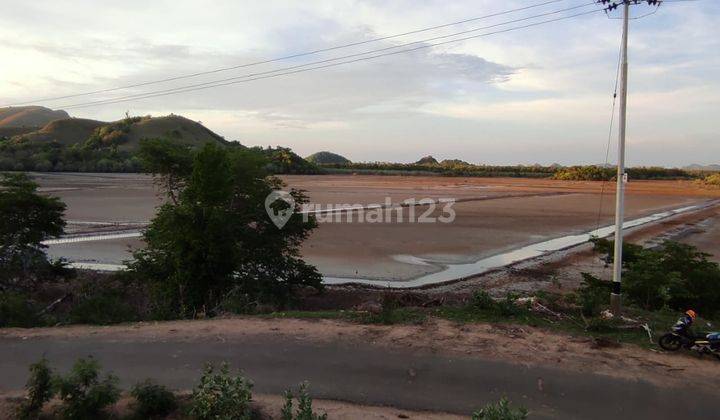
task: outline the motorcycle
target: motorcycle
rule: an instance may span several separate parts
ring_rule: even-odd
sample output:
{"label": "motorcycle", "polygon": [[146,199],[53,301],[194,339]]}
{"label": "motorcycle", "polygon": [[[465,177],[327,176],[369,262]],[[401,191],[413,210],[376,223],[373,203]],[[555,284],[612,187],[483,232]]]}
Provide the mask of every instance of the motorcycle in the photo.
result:
{"label": "motorcycle", "polygon": [[677,351],[683,348],[696,352],[702,355],[708,354],[713,355],[720,360],[720,333],[716,332],[702,332],[695,334],[690,333],[684,327],[675,326],[672,331],[665,334],[659,338],[658,343],[663,350],[672,351]]}

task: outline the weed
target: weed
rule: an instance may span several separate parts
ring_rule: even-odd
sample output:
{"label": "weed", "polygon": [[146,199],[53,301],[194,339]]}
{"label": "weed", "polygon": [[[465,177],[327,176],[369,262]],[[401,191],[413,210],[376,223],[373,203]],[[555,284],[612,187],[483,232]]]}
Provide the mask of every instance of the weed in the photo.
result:
{"label": "weed", "polygon": [[135,385],[131,391],[131,396],[136,400],[135,409],[135,415],[138,419],[142,419],[156,417],[162,417],[166,416],[177,408],[177,400],[174,394],[165,387],[154,382],[148,379]]}
{"label": "weed", "polygon": [[303,382],[299,388],[297,399],[298,403],[297,411],[293,414],[293,395],[290,390],[285,392],[285,403],[281,412],[281,420],[327,420],[327,414],[319,415],[313,412],[312,403],[312,399],[308,394],[308,382]]}
{"label": "weed", "polygon": [[472,420],[521,420],[526,419],[528,415],[528,410],[522,407],[518,408],[512,407],[506,398],[504,398],[494,403],[490,403],[472,415]]}
{"label": "weed", "polygon": [[192,392],[191,400],[190,415],[201,420],[211,419],[216,420],[248,420],[252,418],[252,412],[250,404],[252,397],[251,391],[253,383],[241,375],[231,376],[227,362],[223,363],[217,373],[212,364],[207,364],[199,383]]}
{"label": "weed", "polygon": [[105,408],[115,403],[119,399],[120,393],[118,386],[118,378],[110,373],[104,379],[100,380],[100,367],[98,362],[91,357],[85,359],[81,358],[77,360],[69,374],[65,377],[57,376],[55,380],[59,396],[62,404],[59,408],[59,413],[63,419],[78,420],[93,419],[103,417]]}
{"label": "weed", "polygon": [[30,365],[30,376],[25,387],[27,391],[27,396],[18,409],[17,416],[21,420],[38,418],[44,404],[51,399],[54,394],[52,379],[52,372],[48,365],[48,361],[44,358],[39,361]]}

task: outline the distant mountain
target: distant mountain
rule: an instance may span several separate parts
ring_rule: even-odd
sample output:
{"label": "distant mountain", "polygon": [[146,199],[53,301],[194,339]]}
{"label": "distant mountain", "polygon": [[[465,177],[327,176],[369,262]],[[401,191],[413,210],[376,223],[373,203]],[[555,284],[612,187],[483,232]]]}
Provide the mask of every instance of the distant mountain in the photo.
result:
{"label": "distant mountain", "polygon": [[436,165],[439,163],[438,162],[433,156],[429,155],[424,157],[423,157],[415,163],[417,164],[422,165]]}
{"label": "distant mountain", "polygon": [[467,162],[459,159],[446,159],[442,161],[441,160],[440,165],[445,166],[455,166],[457,165],[462,166],[466,166],[471,165]]}
{"label": "distant mountain", "polygon": [[341,155],[326,151],[321,151],[306,157],[305,160],[318,165],[329,164],[347,164],[352,162],[350,160]]}
{"label": "distant mountain", "polygon": [[696,171],[720,171],[720,164],[701,165],[697,164],[690,164],[692,165],[685,166],[683,169],[687,170]]}
{"label": "distant mountain", "polygon": [[40,106],[22,106],[18,107],[8,107],[0,108],[0,128],[36,127],[40,127],[44,126],[50,122],[55,120],[68,118],[70,117],[66,111],[60,110],[52,110],[48,108]]}

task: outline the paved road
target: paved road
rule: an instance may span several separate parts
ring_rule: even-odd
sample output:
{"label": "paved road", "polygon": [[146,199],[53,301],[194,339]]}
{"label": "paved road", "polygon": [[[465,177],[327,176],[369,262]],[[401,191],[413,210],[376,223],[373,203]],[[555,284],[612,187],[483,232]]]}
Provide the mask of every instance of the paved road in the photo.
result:
{"label": "paved road", "polygon": [[52,338],[0,338],[0,391],[20,389],[26,380],[27,365],[44,355],[61,370],[68,369],[75,358],[92,354],[98,358],[104,367],[115,372],[125,387],[147,377],[152,377],[167,385],[180,389],[191,388],[205,361],[229,361],[233,367],[241,367],[255,382],[257,392],[280,393],[290,385],[309,379],[313,396],[374,405],[389,405],[398,408],[432,410],[466,414],[481,405],[504,395],[532,410],[534,418],[618,419],[717,418],[717,395],[690,390],[664,389],[648,384],[542,368],[532,368],[493,361],[387,349],[368,344],[318,343],[304,342],[292,337],[251,336],[224,340],[210,338],[194,341],[132,341],[98,337],[64,339]]}

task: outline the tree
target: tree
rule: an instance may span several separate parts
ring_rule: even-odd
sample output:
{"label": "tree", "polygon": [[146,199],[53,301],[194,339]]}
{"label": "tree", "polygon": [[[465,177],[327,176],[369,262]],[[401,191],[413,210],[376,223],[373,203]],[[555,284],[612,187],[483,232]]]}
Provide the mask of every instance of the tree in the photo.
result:
{"label": "tree", "polygon": [[37,194],[37,185],[24,173],[17,174],[2,174],[0,181],[0,288],[20,288],[30,286],[29,282],[43,278],[48,274],[56,273],[58,265],[49,263],[44,250],[46,246],[41,243],[48,238],[59,236],[63,233],[65,224],[63,217],[66,206],[57,198],[44,196]]}
{"label": "tree", "polygon": [[[708,259],[709,255],[698,251],[694,246],[670,241],[666,241],[656,248],[644,248],[638,245],[627,243],[623,243],[623,292],[628,300],[646,309],[655,310],[666,306],[678,310],[692,308],[710,316],[720,312],[720,265]],[[594,239],[595,250],[606,254],[606,261],[612,262],[613,241],[605,239]],[[584,274],[586,281],[592,276]]]}
{"label": "tree", "polygon": [[[210,311],[231,295],[248,303],[261,302],[284,305],[289,302],[298,288],[310,286],[321,290],[321,276],[314,267],[305,263],[299,256],[299,246],[316,226],[315,218],[303,219],[300,214],[294,213],[281,230],[273,224],[265,209],[265,199],[272,192],[284,186],[279,179],[267,176],[264,169],[266,162],[262,155],[246,149],[228,148],[207,144],[199,152],[177,146],[160,139],[141,144],[141,155],[147,168],[154,172],[169,201],[162,205],[144,235],[148,247],[135,253],[130,268],[137,277],[151,283],[155,302],[170,315],[192,316],[199,312]],[[307,199],[302,191],[290,190],[296,211]],[[284,200],[273,205],[289,206]]]}

